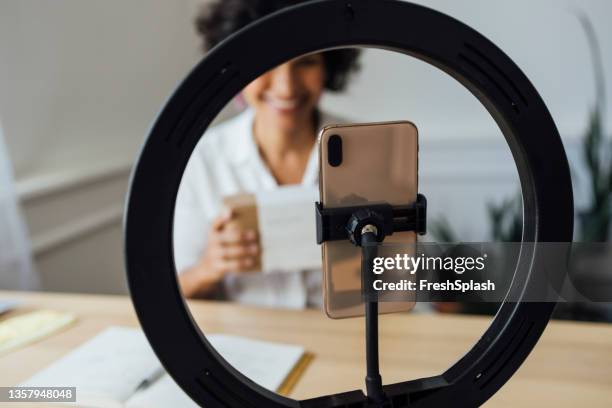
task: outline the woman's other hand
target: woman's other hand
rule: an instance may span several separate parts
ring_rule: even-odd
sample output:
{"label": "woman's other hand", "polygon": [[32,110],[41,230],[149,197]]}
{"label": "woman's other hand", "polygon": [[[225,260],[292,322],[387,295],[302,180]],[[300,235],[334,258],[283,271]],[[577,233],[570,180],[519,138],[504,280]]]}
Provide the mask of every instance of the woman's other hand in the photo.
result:
{"label": "woman's other hand", "polygon": [[214,220],[208,235],[208,243],[202,258],[202,262],[210,272],[216,274],[221,279],[227,272],[243,272],[251,270],[255,267],[259,253],[259,248],[257,236],[257,232],[253,230],[241,230],[236,223],[232,222],[234,215],[231,210],[227,210]]}
{"label": "woman's other hand", "polygon": [[187,297],[195,297],[209,294],[224,277],[228,272],[247,272],[253,270],[257,263],[257,259],[260,253],[257,232],[253,230],[241,230],[233,220],[235,215],[231,210],[226,210],[214,219],[208,233],[207,245],[198,263],[179,275],[179,280],[183,294]]}

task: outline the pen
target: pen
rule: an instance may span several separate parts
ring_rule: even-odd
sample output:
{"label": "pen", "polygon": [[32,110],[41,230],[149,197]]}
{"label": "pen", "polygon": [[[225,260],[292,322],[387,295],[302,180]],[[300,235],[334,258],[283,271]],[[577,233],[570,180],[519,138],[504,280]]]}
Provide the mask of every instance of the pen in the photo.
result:
{"label": "pen", "polygon": [[158,368],[140,382],[135,391],[143,390],[147,388],[160,378],[165,374],[165,369],[161,366]]}

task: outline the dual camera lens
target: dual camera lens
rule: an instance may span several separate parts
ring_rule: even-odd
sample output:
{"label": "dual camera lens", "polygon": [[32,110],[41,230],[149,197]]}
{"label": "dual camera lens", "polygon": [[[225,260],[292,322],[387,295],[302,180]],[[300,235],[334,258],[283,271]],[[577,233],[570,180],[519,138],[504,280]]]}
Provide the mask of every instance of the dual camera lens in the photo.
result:
{"label": "dual camera lens", "polygon": [[342,163],[343,155],[342,142],[342,138],[338,135],[331,135],[328,140],[328,161],[329,165],[333,167],[339,167]]}

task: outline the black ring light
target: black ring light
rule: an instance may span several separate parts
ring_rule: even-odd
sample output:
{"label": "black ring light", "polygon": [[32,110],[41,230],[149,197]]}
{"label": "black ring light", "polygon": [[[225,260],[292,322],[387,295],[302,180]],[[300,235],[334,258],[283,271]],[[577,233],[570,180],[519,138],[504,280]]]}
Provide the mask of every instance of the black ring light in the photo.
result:
{"label": "black ring light", "polygon": [[[534,289],[536,275],[544,262],[542,255],[527,243],[572,241],[573,203],[569,167],[557,129],[544,103],[530,82],[509,57],[479,33],[451,17],[421,6],[394,0],[329,0],[302,4],[273,14],[241,30],[210,52],[174,93],[154,124],[132,176],[126,219],[126,262],[132,299],[145,333],[165,368],[194,401],[207,407],[366,407],[366,398],[360,390],[302,401],[285,398],[262,388],[238,372],[219,356],[193,322],[179,290],[173,258],[172,230],[175,199],[186,164],[197,142],[221,109],[248,83],[271,68],[302,54],[336,47],[365,46],[388,49],[413,56],[436,66],[462,83],[484,104],[504,133],[517,165],[523,193],[523,244],[511,290],[514,299],[522,299]],[[485,334],[466,355],[440,376],[384,386],[394,407],[473,407],[484,403],[512,376],[537,342],[553,311],[554,303],[504,302]]]}

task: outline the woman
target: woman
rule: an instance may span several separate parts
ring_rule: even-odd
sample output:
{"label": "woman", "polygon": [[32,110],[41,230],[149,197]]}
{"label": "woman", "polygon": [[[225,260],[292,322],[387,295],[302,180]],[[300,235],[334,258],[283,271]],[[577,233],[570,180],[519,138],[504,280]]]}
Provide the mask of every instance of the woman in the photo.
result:
{"label": "woman", "polygon": [[[186,297],[221,297],[249,304],[297,308],[319,305],[321,301],[321,271],[284,271],[280,273],[250,272],[260,251],[256,231],[240,231],[230,223],[234,214],[222,210],[221,204],[224,197],[238,193],[272,190],[284,185],[297,184],[316,187],[318,159],[315,147],[317,131],[324,124],[342,122],[319,111],[317,106],[324,90],[339,91],[344,90],[349,75],[357,66],[358,50],[330,51],[303,56],[282,64],[256,79],[243,90],[240,97],[249,106],[244,112],[207,132],[196,148],[186,169],[177,199],[174,229],[175,257],[181,289]],[[234,32],[253,21],[277,10],[304,1],[278,0],[221,0],[205,8],[196,21],[197,30],[205,40],[206,48],[212,47]]]}

